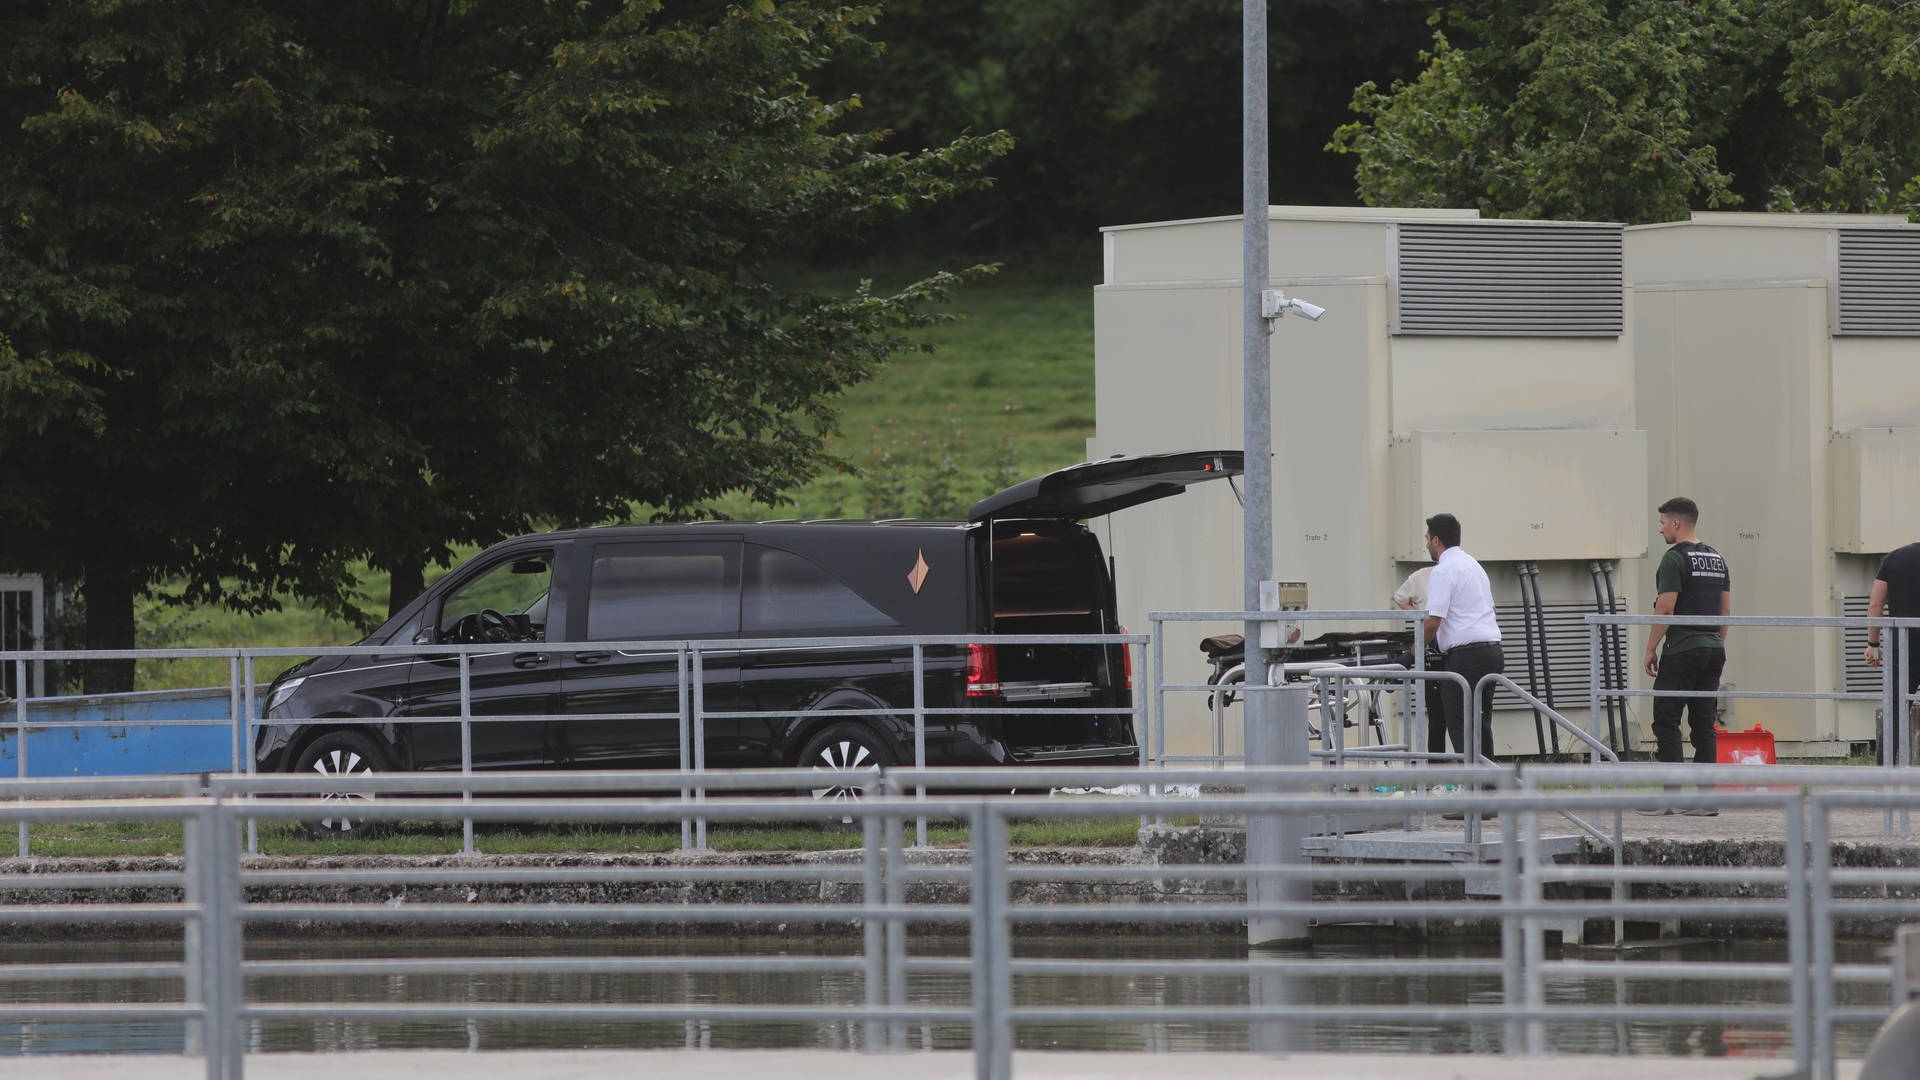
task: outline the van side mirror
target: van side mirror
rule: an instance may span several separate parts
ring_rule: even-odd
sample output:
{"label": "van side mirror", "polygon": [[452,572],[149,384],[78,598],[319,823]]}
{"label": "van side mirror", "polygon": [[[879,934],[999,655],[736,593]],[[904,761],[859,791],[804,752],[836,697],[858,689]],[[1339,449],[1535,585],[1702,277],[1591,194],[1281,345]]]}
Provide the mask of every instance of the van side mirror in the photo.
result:
{"label": "van side mirror", "polygon": [[411,643],[417,646],[428,646],[436,644],[434,631],[430,628],[421,628],[413,637]]}
{"label": "van side mirror", "polygon": [[538,559],[520,559],[513,562],[511,566],[511,573],[518,575],[532,575],[547,573],[549,564],[545,561]]}

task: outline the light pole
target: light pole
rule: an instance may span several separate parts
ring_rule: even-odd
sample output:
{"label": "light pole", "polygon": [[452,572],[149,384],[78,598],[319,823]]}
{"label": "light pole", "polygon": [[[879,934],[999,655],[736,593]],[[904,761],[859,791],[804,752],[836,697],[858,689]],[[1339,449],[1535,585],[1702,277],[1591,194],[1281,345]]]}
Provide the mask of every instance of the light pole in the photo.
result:
{"label": "light pole", "polygon": [[[1260,608],[1260,583],[1272,577],[1273,536],[1270,335],[1274,322],[1290,312],[1315,321],[1326,312],[1320,307],[1269,288],[1268,218],[1268,104],[1266,0],[1243,0],[1243,435],[1246,494],[1244,509],[1244,611]],[[1268,658],[1261,646],[1261,622],[1249,621],[1244,626],[1245,655],[1244,744],[1247,766],[1304,766],[1308,763],[1307,690],[1301,687],[1268,690]],[[1303,865],[1304,818],[1249,814],[1247,820],[1246,857],[1249,868]],[[1312,884],[1304,879],[1271,879],[1253,873],[1246,882],[1249,906],[1310,901]],[[1308,936],[1306,918],[1248,915],[1249,945],[1302,940]]]}

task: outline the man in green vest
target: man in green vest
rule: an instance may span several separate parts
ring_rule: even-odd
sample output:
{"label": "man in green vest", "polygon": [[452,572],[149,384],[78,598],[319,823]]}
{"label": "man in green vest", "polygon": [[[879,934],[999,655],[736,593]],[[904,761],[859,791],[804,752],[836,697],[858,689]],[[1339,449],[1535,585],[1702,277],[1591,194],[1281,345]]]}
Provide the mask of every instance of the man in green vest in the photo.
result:
{"label": "man in green vest", "polygon": [[[1656,691],[1702,691],[1702,697],[1656,697],[1653,707],[1653,727],[1660,762],[1684,762],[1680,720],[1684,710],[1687,716],[1696,763],[1713,764],[1717,758],[1717,698],[1707,695],[1718,690],[1725,663],[1726,625],[1653,625],[1650,629],[1644,664]],[[1656,570],[1655,615],[1730,616],[1730,578],[1723,556],[1697,538],[1698,507],[1692,499],[1677,496],[1658,506],[1660,535],[1670,546]],[[1713,816],[1712,809],[1690,809],[1683,813],[1699,816]]]}

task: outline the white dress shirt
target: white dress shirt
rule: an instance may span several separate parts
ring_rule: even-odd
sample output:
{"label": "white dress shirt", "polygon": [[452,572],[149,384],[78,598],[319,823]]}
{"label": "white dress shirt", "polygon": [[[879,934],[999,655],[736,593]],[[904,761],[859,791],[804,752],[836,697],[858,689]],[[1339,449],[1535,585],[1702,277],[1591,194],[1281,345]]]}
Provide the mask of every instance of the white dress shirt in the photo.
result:
{"label": "white dress shirt", "polygon": [[1444,652],[1464,644],[1500,641],[1501,635],[1495,617],[1489,577],[1479,563],[1462,549],[1455,547],[1442,551],[1429,579],[1426,609],[1429,616],[1441,618],[1435,636],[1438,647]]}
{"label": "white dress shirt", "polygon": [[1423,566],[1410,574],[1393,594],[1393,600],[1396,606],[1403,605],[1410,609],[1425,610],[1430,578],[1433,571],[1433,566]]}

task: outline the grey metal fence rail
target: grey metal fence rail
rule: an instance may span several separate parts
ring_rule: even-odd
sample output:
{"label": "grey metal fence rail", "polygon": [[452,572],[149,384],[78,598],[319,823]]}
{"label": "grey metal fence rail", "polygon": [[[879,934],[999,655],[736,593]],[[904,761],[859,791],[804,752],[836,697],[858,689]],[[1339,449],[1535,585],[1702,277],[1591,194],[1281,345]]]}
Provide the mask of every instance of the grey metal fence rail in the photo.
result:
{"label": "grey metal fence rail", "polygon": [[[1166,770],[1156,780],[1213,789],[1178,804],[1183,815],[1293,815],[1324,823],[1378,809],[1432,816],[1467,801],[1496,821],[1502,855],[1495,863],[1444,866],[1349,860],[1306,865],[1142,864],[1136,852],[1064,866],[1014,858],[1011,823],[1067,817],[1132,819],[1166,809],[1164,798],[903,797],[895,792],[1034,784],[1035,769],[890,770],[872,777],[871,797],[844,808],[860,822],[861,844],[844,865],[793,864],[750,869],[754,879],[841,887],[840,898],[509,903],[493,899],[410,903],[260,898],[263,891],[362,884],[483,888],[543,881],[599,887],[738,881],[741,869],[681,860],[670,866],[424,866],[400,871],[262,867],[241,854],[240,825],[248,819],[288,820],[323,812],[322,778],[231,775],[188,781],[0,781],[0,823],[139,818],[180,822],[187,842],[179,870],[142,875],[138,883],[178,897],[139,903],[38,902],[0,906],[0,925],[133,924],[182,927],[178,999],[141,1006],[23,1002],[7,1013],[48,1022],[131,1017],[183,1022],[211,1080],[242,1078],[250,1032],[269,1024],[376,1019],[475,1025],[520,1019],[679,1023],[848,1025],[864,1050],[903,1049],[929,1024],[963,1031],[982,1079],[1007,1078],[1020,1030],[1065,1025],[1244,1025],[1254,1046],[1305,1046],[1316,1029],[1349,1024],[1462,1025],[1491,1053],[1542,1055],[1569,1024],[1736,1025],[1780,1032],[1795,1066],[1831,1080],[1841,1034],[1877,1023],[1889,1012],[1887,967],[1837,961],[1840,937],[1920,914],[1920,870],[1837,865],[1843,835],[1866,816],[1920,802],[1920,776],[1904,769],[1777,767],[1759,788],[1747,767],[1611,766],[1431,767],[1433,781],[1460,783],[1467,796],[1379,795],[1323,768],[1270,770]],[[367,778],[386,795],[367,809],[379,820],[574,821],[670,824],[693,812],[721,821],[820,820],[820,806],[750,793],[807,782],[805,772],[744,772]],[[579,924],[618,926],[854,926],[860,943],[850,956],[550,957],[248,958],[245,939],[265,924],[433,927]],[[851,979],[845,1001],[434,1001],[266,1000],[257,975],[324,981],[353,973],[401,978],[447,971],[595,974],[660,968],[692,972],[789,971]],[[1380,960],[1249,954],[1243,959],[1030,958],[1017,948],[1024,932],[1070,924],[1095,941],[1103,928],[1152,926],[1232,937],[1256,914],[1337,923],[1390,922],[1477,926],[1493,944],[1492,956]],[[1782,839],[1779,866],[1623,865],[1601,850],[1567,863],[1546,856],[1547,823],[1559,815],[1623,815],[1652,801],[1679,807],[1710,804]],[[1549,936],[1556,926],[1677,920],[1707,928],[1743,924],[1786,938],[1785,963],[1550,955]],[[1046,980],[1112,976],[1149,981],[1188,976],[1244,981],[1243,1002],[1080,1005],[1035,991]],[[1387,975],[1408,980],[1471,976],[1488,987],[1469,1001],[1359,1005],[1300,994],[1309,979]],[[1623,987],[1646,978],[1735,980],[1770,991],[1687,1005],[1644,1000]],[[128,886],[120,872],[40,874],[19,862],[0,865],[0,889],[68,893]],[[924,814],[965,824],[965,857],[939,866],[904,843],[904,822]],[[125,973],[125,964],[0,966],[0,981],[88,979]],[[1305,901],[1249,905],[1244,885],[1252,878],[1306,878],[1315,889]],[[965,931],[965,958],[913,951],[908,924]],[[1135,770],[1039,770],[1055,786],[1093,788],[1139,780]],[[965,979],[964,1004],[930,999],[909,977]],[[1611,1002],[1551,990],[1572,983],[1614,988]],[[697,785],[711,796],[696,807],[677,793]]]}
{"label": "grey metal fence rail", "polygon": [[[930,706],[926,699],[928,650],[972,645],[1113,645],[1128,650],[1136,679],[1145,679],[1145,635],[1005,634],[999,635],[868,635],[829,637],[650,641],[514,642],[511,651],[558,655],[615,651],[675,655],[678,672],[678,708],[672,712],[595,711],[591,713],[486,715],[473,712],[472,658],[502,651],[500,644],[339,646],[214,649],[66,650],[0,652],[0,663],[24,673],[29,662],[115,660],[224,660],[229,668],[227,714],[209,719],[143,719],[141,726],[190,728],[227,727],[231,732],[229,767],[233,772],[252,772],[255,764],[251,749],[260,726],[271,724],[362,726],[374,721],[360,717],[273,718],[259,701],[258,660],[341,656],[436,658],[453,661],[457,668],[459,707],[453,715],[382,717],[380,725],[459,724],[462,775],[474,775],[473,730],[475,725],[579,720],[672,721],[678,725],[679,769],[697,777],[707,775],[707,721],[795,716],[792,710],[717,710],[706,707],[702,671],[706,654],[791,649],[896,651],[910,656],[914,698],[883,709],[835,708],[833,719],[908,716],[913,723],[912,765],[926,766],[926,725],[930,718],[980,715],[979,709]],[[1146,764],[1147,695],[1135,692],[1129,705],[1081,707],[1021,701],[1018,711],[1025,716],[1127,716],[1131,720],[1142,765]],[[16,779],[28,778],[30,733],[74,727],[71,720],[36,721],[29,719],[30,694],[12,700]],[[683,821],[682,847],[706,847],[706,819],[691,815]],[[18,832],[18,852],[23,858],[31,852],[24,825]],[[683,793],[697,803],[704,793],[697,783]],[[475,851],[471,823],[466,828],[466,851]],[[919,842],[925,844],[925,819],[916,824]]]}
{"label": "grey metal fence rail", "polygon": [[[1590,663],[1599,664],[1604,627],[1657,625],[1770,629],[1832,630],[1879,629],[1890,637],[1889,663],[1881,664],[1881,689],[1873,694],[1840,689],[1799,691],[1795,690],[1720,689],[1713,691],[1684,691],[1636,690],[1623,687],[1602,687],[1597,679],[1590,688],[1590,715],[1597,716],[1605,699],[1714,697],[1722,700],[1873,701],[1881,705],[1881,725],[1878,734],[1883,746],[1893,737],[1896,718],[1906,716],[1920,697],[1903,685],[1894,684],[1894,671],[1912,671],[1908,635],[1894,630],[1920,630],[1920,618],[1833,616],[1738,616],[1641,615],[1592,613],[1583,617],[1588,627]],[[1914,765],[1911,740],[1901,739],[1901,765]]]}

